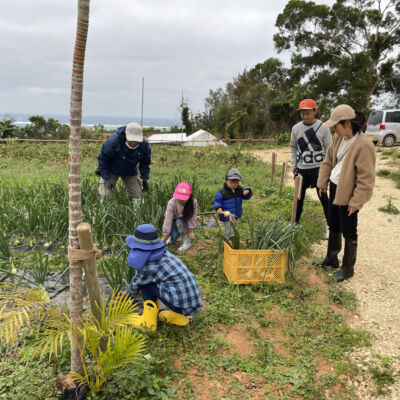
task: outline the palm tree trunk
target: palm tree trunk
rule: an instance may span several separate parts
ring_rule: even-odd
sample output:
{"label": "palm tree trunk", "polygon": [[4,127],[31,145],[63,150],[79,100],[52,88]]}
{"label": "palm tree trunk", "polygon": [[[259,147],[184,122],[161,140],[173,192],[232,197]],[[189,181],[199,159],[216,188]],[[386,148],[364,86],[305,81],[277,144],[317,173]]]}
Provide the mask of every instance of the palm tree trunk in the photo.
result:
{"label": "palm tree trunk", "polygon": [[[79,245],[77,231],[77,227],[82,218],[81,213],[81,172],[80,167],[81,159],[81,130],[82,108],[83,78],[85,54],[86,45],[89,21],[89,16],[90,0],[78,0],[78,12],[76,37],[73,60],[70,106],[70,125],[69,148],[69,246],[78,249]],[[81,261],[74,261],[70,260],[70,316],[72,326],[80,326],[82,322],[82,308],[83,304],[82,289],[82,265]],[[80,344],[77,338],[71,340],[71,372],[83,373],[82,362],[79,349]]]}

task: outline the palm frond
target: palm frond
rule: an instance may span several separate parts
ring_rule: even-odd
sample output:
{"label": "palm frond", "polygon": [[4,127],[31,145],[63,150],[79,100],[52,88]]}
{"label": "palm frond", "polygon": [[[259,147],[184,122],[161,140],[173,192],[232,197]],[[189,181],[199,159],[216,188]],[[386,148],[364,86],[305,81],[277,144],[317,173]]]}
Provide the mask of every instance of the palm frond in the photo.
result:
{"label": "palm frond", "polygon": [[67,375],[69,377],[75,382],[79,384],[88,384],[90,388],[89,376],[88,378],[87,374],[85,377],[78,373],[70,371]]}
{"label": "palm frond", "polygon": [[110,300],[107,311],[104,299],[104,293],[103,296],[103,306],[101,312],[101,317],[102,315],[100,330],[104,332],[113,332],[115,328],[124,326],[128,324],[132,317],[132,315],[137,309],[138,305],[133,303],[128,296],[115,296],[116,291],[113,291]]}
{"label": "palm frond", "polygon": [[40,287],[36,288],[27,288],[8,283],[0,285],[0,321],[2,321],[0,329],[0,338],[4,339],[7,344],[14,343],[23,327],[31,327],[31,318],[36,318],[42,314],[47,312],[47,309],[51,302],[44,289]]}
{"label": "palm frond", "polygon": [[145,347],[145,338],[133,328],[125,326],[117,328],[114,336],[110,337],[108,343],[107,350],[100,355],[98,362],[105,376],[109,376],[114,370],[120,367],[137,361],[142,354]]}
{"label": "palm frond", "polygon": [[46,327],[41,335],[42,337],[35,345],[35,350],[32,355],[33,359],[38,353],[41,360],[48,351],[50,361],[53,355],[53,360],[57,360],[58,356],[62,353],[64,337],[68,337],[71,342],[71,334],[72,336],[70,321],[68,314],[65,312],[61,313],[54,309],[52,315],[47,318]]}
{"label": "palm frond", "polygon": [[118,368],[125,365],[136,362],[143,352],[145,344],[145,341],[141,334],[131,327],[118,327],[113,335],[109,335],[107,339],[107,344],[105,353],[98,349],[97,358],[93,358],[90,367],[90,374],[84,365],[84,375],[72,372],[68,374],[75,382],[88,385],[91,391],[98,392],[114,371]]}

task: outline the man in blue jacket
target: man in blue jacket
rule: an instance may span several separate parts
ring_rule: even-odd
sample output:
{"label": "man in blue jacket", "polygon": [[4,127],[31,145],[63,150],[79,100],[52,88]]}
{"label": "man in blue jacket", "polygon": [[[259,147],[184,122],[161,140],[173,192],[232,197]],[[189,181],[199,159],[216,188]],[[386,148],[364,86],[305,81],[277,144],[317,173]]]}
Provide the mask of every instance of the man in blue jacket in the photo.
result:
{"label": "man in blue jacket", "polygon": [[223,187],[216,193],[213,204],[214,208],[219,215],[219,220],[223,222],[225,227],[225,236],[228,238],[233,236],[233,230],[230,222],[235,223],[236,219],[240,218],[242,214],[242,201],[250,199],[252,195],[252,190],[249,188],[244,188],[239,184],[242,179],[242,175],[238,169],[232,168],[227,171],[226,180]]}
{"label": "man in blue jacket", "polygon": [[[129,196],[133,199],[139,198],[143,192],[148,191],[148,183],[151,160],[151,151],[147,140],[143,138],[143,133],[142,128],[139,124],[132,122],[125,126],[118,128],[117,131],[110,135],[104,144],[98,157],[98,170],[96,171],[101,177],[99,185],[99,192],[101,200],[114,189],[120,176],[128,191]],[[138,168],[139,168],[142,184],[138,177]]]}

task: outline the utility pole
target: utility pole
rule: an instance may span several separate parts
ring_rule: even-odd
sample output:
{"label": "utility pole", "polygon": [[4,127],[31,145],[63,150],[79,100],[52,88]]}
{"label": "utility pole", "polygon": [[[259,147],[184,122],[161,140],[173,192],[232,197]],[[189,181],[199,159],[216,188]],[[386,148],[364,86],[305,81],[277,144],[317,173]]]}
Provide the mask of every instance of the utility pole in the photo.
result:
{"label": "utility pole", "polygon": [[144,101],[144,77],[142,77],[142,93],[141,110],[141,125],[143,128],[143,117]]}
{"label": "utility pole", "polygon": [[183,122],[182,117],[183,113],[182,115],[184,104],[184,97],[183,92],[182,90],[181,103],[181,133],[183,133]]}

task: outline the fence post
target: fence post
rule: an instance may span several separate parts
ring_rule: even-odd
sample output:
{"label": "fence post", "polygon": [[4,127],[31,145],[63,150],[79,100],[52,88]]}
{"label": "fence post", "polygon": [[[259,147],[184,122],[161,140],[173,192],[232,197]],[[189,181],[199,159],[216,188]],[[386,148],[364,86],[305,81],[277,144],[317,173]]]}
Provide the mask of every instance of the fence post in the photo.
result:
{"label": "fence post", "polygon": [[272,153],[272,158],[271,175],[271,184],[273,184],[274,174],[275,176],[276,163],[277,157],[277,153],[273,152]]}
{"label": "fence post", "polygon": [[299,175],[295,178],[295,182],[293,198],[292,211],[291,224],[294,224],[296,220],[297,204],[299,198],[301,193],[302,182],[303,178],[301,175]]}
{"label": "fence post", "polygon": [[287,163],[285,162],[283,162],[282,167],[280,181],[279,197],[283,196],[282,195],[282,193],[283,183],[286,175],[286,171]]}
{"label": "fence post", "polygon": [[[88,290],[89,298],[92,312],[97,321],[101,324],[101,320],[102,298],[100,288],[99,279],[96,261],[96,253],[93,253],[93,257],[83,262],[85,271],[85,277]],[[80,249],[88,251],[92,251],[94,247],[91,228],[90,224],[83,222],[78,225],[77,230]]]}

